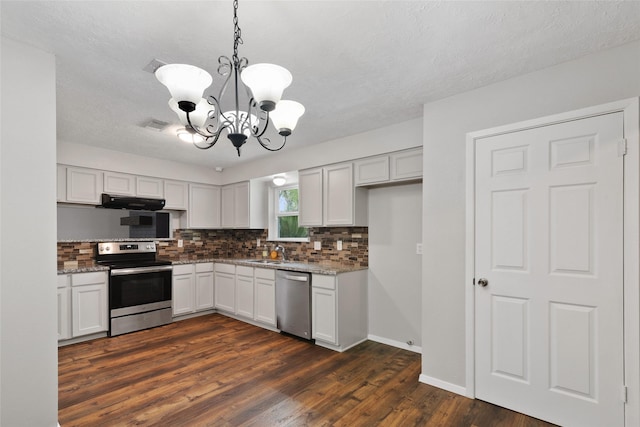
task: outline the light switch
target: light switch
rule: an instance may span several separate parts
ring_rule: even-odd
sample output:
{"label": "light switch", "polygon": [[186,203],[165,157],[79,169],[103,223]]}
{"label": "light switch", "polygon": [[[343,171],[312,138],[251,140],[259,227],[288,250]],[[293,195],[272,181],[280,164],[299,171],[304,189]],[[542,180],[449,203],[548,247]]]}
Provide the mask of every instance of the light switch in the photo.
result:
{"label": "light switch", "polygon": [[321,242],[319,241],[314,241],[314,250],[321,250]]}
{"label": "light switch", "polygon": [[337,242],[337,250],[340,251],[343,249],[342,246],[342,242],[343,241],[339,240]]}
{"label": "light switch", "polygon": [[259,248],[261,244],[261,241],[259,237],[256,242],[256,247]]}
{"label": "light switch", "polygon": [[181,239],[179,239],[177,243],[177,244],[179,248],[183,247],[183,240]]}

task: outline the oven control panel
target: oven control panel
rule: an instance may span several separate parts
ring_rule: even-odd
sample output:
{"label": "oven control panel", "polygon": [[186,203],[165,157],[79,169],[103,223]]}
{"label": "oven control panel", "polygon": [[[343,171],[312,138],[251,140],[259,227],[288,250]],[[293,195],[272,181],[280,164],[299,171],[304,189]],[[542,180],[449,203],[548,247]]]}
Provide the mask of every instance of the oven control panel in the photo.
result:
{"label": "oven control panel", "polygon": [[143,253],[156,253],[156,242],[103,242],[98,244],[98,255],[113,254]]}

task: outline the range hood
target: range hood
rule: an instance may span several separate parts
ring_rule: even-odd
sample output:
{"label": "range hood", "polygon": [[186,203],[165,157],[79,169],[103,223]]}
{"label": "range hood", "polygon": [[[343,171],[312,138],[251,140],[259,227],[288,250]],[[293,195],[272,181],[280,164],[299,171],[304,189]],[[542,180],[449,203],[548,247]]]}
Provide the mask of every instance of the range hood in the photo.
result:
{"label": "range hood", "polygon": [[111,195],[103,193],[101,197],[101,207],[105,208],[116,209],[139,210],[155,211],[163,209],[165,205],[165,199],[157,199],[134,197],[127,196]]}

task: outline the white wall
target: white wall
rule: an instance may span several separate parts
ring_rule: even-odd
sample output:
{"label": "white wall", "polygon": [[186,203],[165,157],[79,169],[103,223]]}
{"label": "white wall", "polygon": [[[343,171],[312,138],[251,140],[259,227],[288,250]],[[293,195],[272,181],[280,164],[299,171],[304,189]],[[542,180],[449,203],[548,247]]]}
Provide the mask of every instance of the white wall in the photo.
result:
{"label": "white wall", "polygon": [[276,152],[263,159],[241,164],[223,171],[223,183],[233,183],[248,179],[261,177],[280,173],[336,163],[420,146],[422,141],[422,118],[412,120],[339,139],[296,149],[290,149],[290,142],[285,150]]}
{"label": "white wall", "polygon": [[[421,256],[416,254],[416,244],[421,243],[422,229],[422,183],[417,183],[370,189],[368,197],[369,227],[369,270],[368,305],[369,337],[374,340],[419,352],[422,340],[421,331],[421,296],[422,276]],[[407,341],[413,341],[413,345],[406,345]]]}
{"label": "white wall", "polygon": [[76,166],[147,176],[217,185],[221,184],[222,174],[212,169],[200,166],[136,155],[80,144],[65,142],[57,142],[57,163]]}
{"label": "white wall", "polygon": [[[56,123],[55,56],[2,38],[1,78],[2,90],[1,106],[0,187],[0,402],[1,413],[0,426],[55,426],[57,421],[57,353],[56,240]],[[37,124],[35,128],[31,113],[33,104],[38,99]]]}
{"label": "white wall", "polygon": [[464,286],[472,286],[464,282],[465,252],[465,134],[470,132],[627,98],[640,96],[640,41],[626,45],[435,102],[424,105],[424,158],[423,240],[430,243],[424,247],[423,266],[423,330],[422,380],[458,392],[464,392],[465,380],[465,329]]}

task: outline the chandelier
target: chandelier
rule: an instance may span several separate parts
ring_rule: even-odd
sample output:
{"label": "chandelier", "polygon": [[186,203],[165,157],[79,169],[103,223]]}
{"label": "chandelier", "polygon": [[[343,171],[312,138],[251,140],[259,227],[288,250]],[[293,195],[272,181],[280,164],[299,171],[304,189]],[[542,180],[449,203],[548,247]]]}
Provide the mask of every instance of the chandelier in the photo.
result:
{"label": "chandelier", "polygon": [[[205,99],[202,92],[212,84],[212,77],[207,71],[191,65],[183,64],[166,64],[157,69],[155,75],[160,82],[167,87],[172,97],[169,101],[169,107],[174,111],[185,128],[179,136],[182,140],[188,140],[201,149],[208,149],[216,144],[221,135],[225,132],[240,156],[240,149],[250,136],[255,138],[262,147],[270,151],[277,151],[283,148],[286,143],[286,139],[292,132],[305,109],[299,102],[281,99],[283,91],[292,83],[291,73],[281,66],[264,63],[249,66],[247,58],[238,56],[238,45],[243,43],[237,17],[238,0],[234,0],[233,5],[234,40],[233,55],[231,59],[226,56],[219,56],[217,73],[225,78],[217,97],[212,95]],[[272,147],[270,139],[264,136],[270,121],[282,137],[282,143]],[[221,106],[230,83],[232,84],[234,102],[230,108]],[[248,101],[245,108],[241,108],[241,90],[240,85],[244,87]]]}

